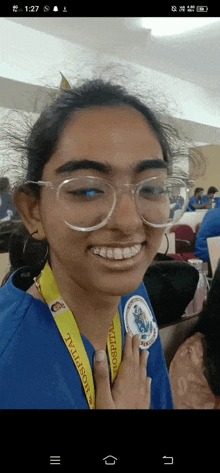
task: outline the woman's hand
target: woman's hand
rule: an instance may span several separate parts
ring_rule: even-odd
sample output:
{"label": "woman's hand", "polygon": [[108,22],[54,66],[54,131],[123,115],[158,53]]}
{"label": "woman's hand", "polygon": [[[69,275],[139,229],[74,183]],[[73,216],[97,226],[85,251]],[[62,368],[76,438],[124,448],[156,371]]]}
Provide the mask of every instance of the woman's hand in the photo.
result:
{"label": "woman's hand", "polygon": [[122,361],[119,370],[112,387],[110,386],[109,373],[109,369],[105,351],[97,351],[95,355],[94,368],[94,374],[96,390],[96,409],[150,409],[151,393],[151,378],[147,378],[147,362],[149,354],[147,350],[143,350],[139,351],[140,340],[139,335],[132,336],[129,332],[126,336],[124,351]]}

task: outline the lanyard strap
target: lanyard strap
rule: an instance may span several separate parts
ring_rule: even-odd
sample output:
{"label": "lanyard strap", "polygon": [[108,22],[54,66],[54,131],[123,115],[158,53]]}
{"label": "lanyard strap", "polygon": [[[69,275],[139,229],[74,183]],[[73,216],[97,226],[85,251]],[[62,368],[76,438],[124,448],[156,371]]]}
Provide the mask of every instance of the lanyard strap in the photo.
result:
{"label": "lanyard strap", "polygon": [[[37,282],[35,282],[50,310],[65,344],[71,356],[80,377],[90,410],[95,408],[95,392],[91,366],[75,319],[73,314],[62,298],[51,269],[47,262]],[[109,331],[107,342],[107,346],[111,371],[111,381],[113,382],[117,374],[121,361],[122,349],[121,325],[119,312],[117,312]]]}

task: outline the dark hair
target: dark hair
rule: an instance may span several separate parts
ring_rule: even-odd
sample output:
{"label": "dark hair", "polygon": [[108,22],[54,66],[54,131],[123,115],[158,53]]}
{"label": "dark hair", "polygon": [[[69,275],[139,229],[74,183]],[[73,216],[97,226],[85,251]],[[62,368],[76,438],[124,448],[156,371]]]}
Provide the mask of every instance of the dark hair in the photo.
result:
{"label": "dark hair", "polygon": [[55,151],[60,137],[63,130],[68,121],[73,118],[74,113],[79,110],[96,106],[106,106],[110,107],[117,106],[128,106],[134,108],[143,114],[154,132],[162,148],[164,160],[168,162],[172,155],[169,143],[162,125],[150,108],[143,103],[136,97],[127,93],[127,92],[122,86],[113,84],[109,82],[105,83],[102,79],[95,79],[97,80],[87,81],[82,85],[62,93],[47,109],[43,111],[33,127],[27,141],[27,155],[28,159],[27,180],[31,180],[36,181],[42,179],[43,168]]}
{"label": "dark hair", "polygon": [[198,187],[196,189],[195,187],[194,194],[195,195],[198,193],[205,190],[203,189],[205,188]]}
{"label": "dark hair", "polygon": [[[25,189],[25,182],[28,180],[37,181],[42,179],[43,170],[45,165],[49,160],[56,149],[62,132],[68,121],[74,118],[74,113],[79,110],[86,109],[90,107],[105,106],[111,107],[118,106],[126,106],[131,107],[139,111],[143,115],[158,139],[162,149],[164,160],[172,166],[172,162],[180,158],[188,156],[188,149],[179,144],[180,140],[178,133],[171,125],[163,124],[155,112],[140,99],[137,97],[128,93],[124,87],[99,79],[85,80],[80,86],[74,87],[60,94],[41,114],[33,126],[29,126],[27,121],[29,131],[26,133],[24,138],[13,130],[10,126],[5,127],[5,132],[9,147],[13,150],[20,154],[20,165],[25,171],[25,177],[13,186],[16,190]],[[31,187],[35,197],[40,199],[40,189],[38,185],[31,184]],[[19,236],[21,243],[24,242],[21,231]],[[19,258],[16,264],[14,264],[14,268],[19,267]],[[183,172],[180,177],[187,177]],[[41,241],[36,244],[40,247]],[[18,125],[22,128],[22,122]]]}
{"label": "dark hair", "polygon": [[45,256],[48,257],[48,246],[47,242],[37,240],[31,237],[28,231],[22,222],[13,222],[13,228],[10,235],[8,237],[8,249],[3,251],[9,251],[10,270],[4,277],[0,286],[4,286],[10,277],[15,271],[21,267],[30,266],[34,266],[39,267],[39,273],[44,265],[46,261]]}
{"label": "dark hair", "polygon": [[6,193],[9,189],[9,179],[6,177],[0,177],[0,193]]}
{"label": "dark hair", "polygon": [[191,337],[194,333],[200,333],[204,335],[203,350],[203,359],[205,371],[204,373],[211,389],[214,395],[220,396],[220,345],[219,341],[220,337],[220,259],[207,297],[207,300],[204,304],[203,310],[201,311],[198,322],[190,333],[187,338]]}
{"label": "dark hair", "polygon": [[212,186],[210,186],[207,192],[207,194],[209,194],[213,193],[214,195],[214,193],[219,191],[218,190],[216,187]]}

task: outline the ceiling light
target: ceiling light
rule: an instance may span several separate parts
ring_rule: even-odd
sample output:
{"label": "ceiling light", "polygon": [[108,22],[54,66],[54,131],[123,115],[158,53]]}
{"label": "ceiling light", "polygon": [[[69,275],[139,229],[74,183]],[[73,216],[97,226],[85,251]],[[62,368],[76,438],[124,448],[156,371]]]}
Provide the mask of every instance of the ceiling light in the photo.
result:
{"label": "ceiling light", "polygon": [[153,36],[167,36],[179,34],[210,24],[219,21],[220,23],[220,18],[213,17],[205,18],[189,18],[185,17],[181,18],[179,17],[171,18],[163,17],[159,18],[147,17],[141,17],[141,23],[143,28],[150,29]]}

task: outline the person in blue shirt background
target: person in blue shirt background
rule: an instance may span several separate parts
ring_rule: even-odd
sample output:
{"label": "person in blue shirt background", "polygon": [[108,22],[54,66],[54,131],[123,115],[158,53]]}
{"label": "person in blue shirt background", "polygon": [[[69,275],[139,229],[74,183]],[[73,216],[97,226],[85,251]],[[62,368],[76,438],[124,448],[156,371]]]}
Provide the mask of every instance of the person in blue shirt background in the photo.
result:
{"label": "person in blue shirt background", "polygon": [[187,209],[187,211],[194,211],[197,209],[204,209],[209,208],[210,203],[210,199],[206,196],[204,194],[204,188],[197,187],[194,191],[194,196],[190,198]]}
{"label": "person in blue shirt background", "polygon": [[[210,208],[215,208],[220,207],[220,197],[215,196],[216,193],[218,193],[218,189],[215,187],[214,186],[210,186],[205,197],[207,197],[208,200],[206,201],[210,204]],[[214,203],[214,207],[212,207],[213,205]]]}
{"label": "person in blue shirt background", "polygon": [[[82,351],[87,355],[94,378],[96,398],[95,409],[172,409],[173,405],[169,379],[156,320],[143,280],[144,274],[159,249],[170,213],[169,200],[164,201],[163,196],[152,200],[152,178],[158,182],[156,189],[164,186],[167,175],[167,165],[174,152],[171,147],[175,134],[167,134],[151,109],[121,87],[101,80],[91,80],[61,94],[52,105],[44,110],[33,127],[24,145],[28,162],[28,169],[24,179],[14,192],[14,202],[22,218],[26,233],[23,251],[16,244],[15,233],[12,238],[15,243],[13,254],[17,253],[17,260],[26,250],[31,239],[47,248],[44,260],[31,258],[29,267],[15,264],[15,271],[0,290],[0,409],[89,409],[82,383],[75,365],[61,337],[51,311],[34,279],[39,276],[47,261],[63,299],[75,318],[81,337]],[[122,345],[122,360],[115,380],[111,385],[109,377],[109,362],[105,344],[117,310],[120,314]],[[134,305],[143,319],[146,331],[143,345],[137,334],[138,326],[132,322]],[[133,197],[134,187],[140,190]]]}
{"label": "person in blue shirt background", "polygon": [[209,210],[206,214],[202,222],[201,226],[197,235],[194,254],[205,262],[209,262],[209,256],[207,242],[207,238],[212,237],[220,236],[220,207]]}

